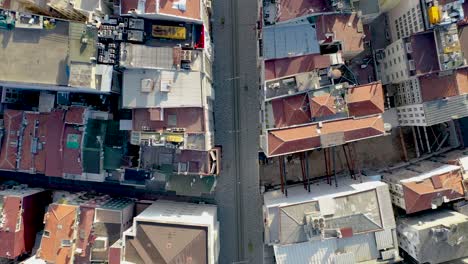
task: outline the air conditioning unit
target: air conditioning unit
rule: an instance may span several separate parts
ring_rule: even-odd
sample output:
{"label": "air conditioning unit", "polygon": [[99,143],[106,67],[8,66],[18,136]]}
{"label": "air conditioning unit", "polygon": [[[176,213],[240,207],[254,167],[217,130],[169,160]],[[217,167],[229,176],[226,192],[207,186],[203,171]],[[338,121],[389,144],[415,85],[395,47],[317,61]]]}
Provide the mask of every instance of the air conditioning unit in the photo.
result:
{"label": "air conditioning unit", "polygon": [[139,90],[143,93],[149,93],[153,91],[154,85],[154,81],[151,79],[142,79],[141,82],[141,90]]}

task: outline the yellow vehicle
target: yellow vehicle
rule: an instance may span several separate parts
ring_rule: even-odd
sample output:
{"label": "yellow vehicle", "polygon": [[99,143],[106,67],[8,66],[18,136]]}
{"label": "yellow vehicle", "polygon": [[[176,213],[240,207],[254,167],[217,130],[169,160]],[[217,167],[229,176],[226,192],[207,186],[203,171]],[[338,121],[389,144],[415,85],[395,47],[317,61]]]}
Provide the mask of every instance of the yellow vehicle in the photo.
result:
{"label": "yellow vehicle", "polygon": [[441,11],[440,10],[438,6],[433,6],[428,9],[429,22],[434,25],[437,24],[439,24],[441,19],[440,14]]}
{"label": "yellow vehicle", "polygon": [[156,38],[174,39],[177,40],[185,40],[186,38],[186,29],[185,27],[177,26],[169,26],[157,25],[153,25],[152,28],[152,36]]}

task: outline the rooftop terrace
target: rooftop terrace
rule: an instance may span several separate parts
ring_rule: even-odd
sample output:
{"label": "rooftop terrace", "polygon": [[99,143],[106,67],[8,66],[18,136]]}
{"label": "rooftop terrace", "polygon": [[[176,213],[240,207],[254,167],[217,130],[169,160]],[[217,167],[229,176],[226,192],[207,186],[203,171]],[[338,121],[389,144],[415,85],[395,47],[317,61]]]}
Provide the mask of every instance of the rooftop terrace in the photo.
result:
{"label": "rooftop terrace", "polygon": [[10,31],[0,30],[0,40],[1,44],[0,49],[0,59],[2,62],[0,65],[0,80],[9,82],[34,83],[65,86],[68,85],[68,77],[66,71],[66,67],[68,58],[69,38],[69,22],[57,21],[56,28],[49,30],[27,29],[16,28]]}

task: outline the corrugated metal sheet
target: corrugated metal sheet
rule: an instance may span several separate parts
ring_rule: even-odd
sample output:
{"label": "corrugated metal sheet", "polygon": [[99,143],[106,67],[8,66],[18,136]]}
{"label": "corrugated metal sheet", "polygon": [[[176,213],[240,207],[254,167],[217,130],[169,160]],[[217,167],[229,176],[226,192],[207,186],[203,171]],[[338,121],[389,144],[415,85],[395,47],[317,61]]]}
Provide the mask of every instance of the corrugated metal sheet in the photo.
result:
{"label": "corrugated metal sheet", "polygon": [[[202,88],[202,77],[200,72],[177,72],[173,71],[143,70],[135,70],[133,69],[124,71],[123,78],[123,93],[122,97],[123,107],[128,108],[146,108],[159,107],[163,108],[180,107],[203,107]],[[150,79],[154,81],[154,88],[149,92],[142,92],[141,83],[142,79]],[[170,85],[168,92],[161,91],[161,86]]]}
{"label": "corrugated metal sheet", "polygon": [[265,59],[274,59],[298,56],[302,55],[315,54],[320,53],[319,45],[317,40],[316,29],[312,27],[312,25],[307,22],[303,23],[290,23],[283,25],[278,25],[265,27],[263,31],[264,47],[264,55]]}
{"label": "corrugated metal sheet", "polygon": [[322,241],[307,242],[282,246],[274,246],[274,250],[277,264],[333,264],[334,253],[337,249],[336,239],[330,239]]}
{"label": "corrugated metal sheet", "polygon": [[388,229],[387,230],[379,231],[380,232],[375,232],[375,236],[377,248],[378,250],[393,248],[394,246],[394,244],[392,230]]}
{"label": "corrugated metal sheet", "polygon": [[159,69],[174,69],[173,56],[173,47],[149,47],[151,46],[132,44],[126,43],[121,45],[122,58],[120,62],[121,66],[128,68],[136,68]]}
{"label": "corrugated metal sheet", "polygon": [[356,263],[354,253],[352,252],[346,252],[348,253],[344,253],[335,255],[335,264],[354,264]]}
{"label": "corrugated metal sheet", "polygon": [[374,233],[367,233],[369,234],[356,235],[350,238],[344,239],[337,239],[337,249],[342,252],[354,252],[356,262],[368,261],[369,260],[378,259],[380,254],[376,246],[375,236]]}
{"label": "corrugated metal sheet", "polygon": [[390,195],[387,184],[383,186],[379,186],[375,189],[377,190],[378,202],[379,203],[382,220],[382,223],[383,229],[392,229],[396,227],[395,219],[394,218],[392,204]]}
{"label": "corrugated metal sheet", "polygon": [[426,118],[426,122],[428,126],[438,124],[449,121],[453,119],[453,117],[460,118],[468,116],[468,95],[463,95],[459,96],[451,97],[446,100],[439,100],[423,103]]}
{"label": "corrugated metal sheet", "polygon": [[353,253],[354,257],[353,262],[339,262],[342,263],[352,263],[378,259],[380,254],[376,247],[375,238],[374,233],[359,235],[344,239],[331,239],[312,241],[294,244],[279,246],[274,246],[274,250],[277,264],[336,264],[335,252]]}

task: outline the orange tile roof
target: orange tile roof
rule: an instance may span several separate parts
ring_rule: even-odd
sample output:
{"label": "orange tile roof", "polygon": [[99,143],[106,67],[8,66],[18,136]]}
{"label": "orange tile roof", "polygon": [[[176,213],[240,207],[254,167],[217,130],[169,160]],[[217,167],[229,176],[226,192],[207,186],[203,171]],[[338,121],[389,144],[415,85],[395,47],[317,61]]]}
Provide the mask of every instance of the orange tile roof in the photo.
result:
{"label": "orange tile roof", "polygon": [[445,196],[450,201],[463,198],[464,196],[463,179],[459,169],[454,171],[438,175],[437,175],[419,182],[408,182],[402,183],[406,209],[404,210],[408,213],[412,213],[421,211],[431,209],[434,199],[440,199]]}
{"label": "orange tile roof", "polygon": [[384,98],[382,84],[378,82],[377,82],[356,86],[352,88],[348,89],[346,97],[347,107],[348,105],[349,116],[365,116],[369,115],[380,114],[384,112]]}
{"label": "orange tile roof", "polygon": [[318,123],[311,124],[299,127],[287,128],[268,131],[268,156],[274,156],[305,151],[322,147],[321,142],[321,136],[326,135],[331,135],[338,132],[343,132],[345,142],[350,142],[376,136],[381,136],[385,134],[383,119],[379,116],[372,116],[359,119],[350,119],[336,120],[322,123],[322,127],[320,128]]}
{"label": "orange tile roof", "polygon": [[334,115],[336,114],[336,110],[335,103],[336,97],[333,96],[327,93],[328,94],[312,97],[310,99],[310,106],[311,116],[314,118],[329,116]]}
{"label": "orange tile roof", "polygon": [[65,264],[70,263],[73,254],[72,247],[62,247],[61,244],[63,240],[68,240],[72,241],[74,238],[74,231],[73,227],[77,220],[78,206],[62,204],[51,204],[45,216],[45,225],[44,230],[49,232],[49,237],[43,235],[38,253],[39,258],[50,263],[61,263]]}
{"label": "orange tile roof", "polygon": [[296,95],[275,99],[271,101],[272,103],[273,113],[275,121],[275,127],[283,127],[302,124],[307,123],[311,121],[310,112],[308,104],[308,98],[307,94],[299,94]]}

